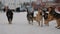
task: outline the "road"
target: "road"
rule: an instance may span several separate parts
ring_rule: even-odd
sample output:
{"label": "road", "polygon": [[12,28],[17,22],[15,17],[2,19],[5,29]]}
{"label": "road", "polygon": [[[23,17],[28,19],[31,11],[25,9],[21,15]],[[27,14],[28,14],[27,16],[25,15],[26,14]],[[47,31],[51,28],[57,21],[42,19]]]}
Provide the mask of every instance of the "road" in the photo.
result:
{"label": "road", "polygon": [[45,26],[45,25],[42,27],[38,26],[37,22],[35,21],[34,20],[34,25],[28,24],[28,22],[26,18],[26,14],[28,14],[26,12],[16,13],[14,11],[14,15],[12,24],[8,24],[7,18],[5,13],[1,12],[3,13],[0,12],[0,34],[60,34],[60,30],[55,28],[56,24],[56,21],[54,20],[50,22],[49,21],[49,26]]}

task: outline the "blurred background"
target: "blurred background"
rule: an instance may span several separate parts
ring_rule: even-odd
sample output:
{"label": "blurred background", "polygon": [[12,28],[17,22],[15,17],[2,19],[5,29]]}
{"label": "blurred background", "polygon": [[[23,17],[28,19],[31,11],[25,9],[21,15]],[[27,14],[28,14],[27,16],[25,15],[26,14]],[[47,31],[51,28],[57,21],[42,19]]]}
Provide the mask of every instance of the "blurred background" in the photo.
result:
{"label": "blurred background", "polygon": [[46,5],[46,7],[51,6],[60,6],[60,0],[0,0],[0,9],[1,11],[4,7],[5,6],[9,6],[9,8],[16,11],[17,12],[18,12],[22,11],[20,12],[24,11],[22,12],[26,11],[26,7],[29,6],[35,7],[34,8],[34,10],[37,10],[37,8],[43,6],[41,7],[45,7]]}

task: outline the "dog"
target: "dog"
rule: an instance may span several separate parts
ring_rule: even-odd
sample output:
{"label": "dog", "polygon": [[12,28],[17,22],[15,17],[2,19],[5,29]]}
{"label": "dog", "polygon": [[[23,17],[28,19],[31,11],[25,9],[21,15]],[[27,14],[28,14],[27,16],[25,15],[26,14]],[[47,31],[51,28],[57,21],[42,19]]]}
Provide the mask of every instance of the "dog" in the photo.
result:
{"label": "dog", "polygon": [[29,24],[31,24],[31,21],[33,26],[33,14],[27,14],[27,19]]}
{"label": "dog", "polygon": [[[27,18],[28,22],[29,20],[29,25],[31,20],[33,25],[33,21],[37,21],[39,26],[40,26],[40,23],[41,23],[41,26],[43,26],[42,14],[42,11],[41,13],[39,9],[38,14],[37,13],[35,17],[32,17],[32,15],[28,15]],[[40,21],[41,21],[41,22],[40,22]]]}
{"label": "dog", "polygon": [[[39,13],[37,14],[36,15],[33,19],[33,20],[37,21],[39,26],[41,25],[42,28],[43,24],[42,15],[39,14]],[[40,21],[41,21],[41,22],[40,23]]]}
{"label": "dog", "polygon": [[45,21],[44,25],[45,24],[49,26],[49,22],[53,20],[56,20],[57,24],[56,28],[60,29],[60,14],[59,14],[54,11],[50,12],[49,12],[47,16],[48,18],[43,21]]}

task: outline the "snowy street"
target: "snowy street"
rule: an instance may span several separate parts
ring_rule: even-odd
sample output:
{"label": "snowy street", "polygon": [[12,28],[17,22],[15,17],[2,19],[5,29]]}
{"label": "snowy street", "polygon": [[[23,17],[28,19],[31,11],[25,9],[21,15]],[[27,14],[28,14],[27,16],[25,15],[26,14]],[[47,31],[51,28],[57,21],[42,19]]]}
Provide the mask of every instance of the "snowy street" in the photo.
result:
{"label": "snowy street", "polygon": [[38,24],[35,20],[34,23],[34,25],[28,24],[28,22],[26,18],[26,14],[28,14],[26,12],[22,12],[18,13],[19,12],[15,13],[14,11],[13,21],[12,24],[8,24],[7,17],[6,18],[6,13],[2,12],[2,14],[0,11],[0,34],[60,34],[60,29],[56,29],[55,27],[56,25],[56,21],[54,20],[50,22],[49,26],[45,26],[45,25],[42,27],[38,26]]}

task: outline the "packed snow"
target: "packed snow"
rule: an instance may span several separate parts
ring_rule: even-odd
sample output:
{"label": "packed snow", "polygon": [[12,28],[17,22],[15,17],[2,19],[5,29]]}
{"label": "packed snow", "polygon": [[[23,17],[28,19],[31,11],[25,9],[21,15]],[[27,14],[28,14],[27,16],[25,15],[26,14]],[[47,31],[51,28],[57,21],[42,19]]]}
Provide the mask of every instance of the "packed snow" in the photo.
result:
{"label": "packed snow", "polygon": [[[21,12],[17,13],[19,12],[14,12],[13,20],[12,24],[8,24],[7,17],[6,18],[6,13],[2,12],[2,14],[0,11],[0,34],[60,34],[60,29],[55,28],[56,24],[56,21],[54,20],[50,22],[49,21],[49,26],[45,26],[45,25],[42,27],[38,26],[38,24],[35,20],[34,23],[34,25],[28,24],[28,22],[26,18],[26,14],[28,13],[24,12]],[[35,14],[36,14],[36,13],[35,12]]]}

